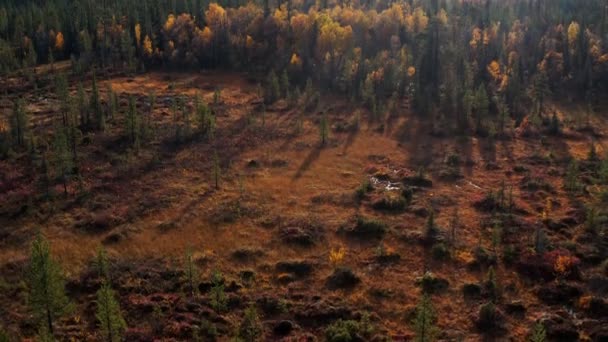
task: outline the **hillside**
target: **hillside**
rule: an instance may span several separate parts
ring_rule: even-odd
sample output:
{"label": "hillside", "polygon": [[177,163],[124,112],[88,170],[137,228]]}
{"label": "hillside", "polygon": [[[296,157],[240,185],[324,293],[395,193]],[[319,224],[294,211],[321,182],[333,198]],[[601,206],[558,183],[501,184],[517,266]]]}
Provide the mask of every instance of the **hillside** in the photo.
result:
{"label": "hillside", "polygon": [[[117,98],[115,114],[107,117],[103,132],[83,132],[77,147],[77,176],[61,177],[61,162],[53,158],[56,115],[62,105],[51,82],[36,90],[9,86],[10,93],[0,98],[0,112],[7,123],[16,99],[23,99],[36,144],[28,149],[14,151],[0,163],[0,324],[14,340],[32,338],[39,332],[27,303],[27,271],[31,244],[39,231],[45,236],[66,278],[65,291],[75,308],[54,324],[59,340],[96,340],[95,295],[102,281],[95,260],[101,247],[107,252],[110,278],[127,325],[124,337],[127,341],[212,339],[229,340],[251,324],[254,340],[338,340],[336,330],[364,340],[411,340],[416,333],[414,319],[423,291],[431,296],[441,340],[526,340],[538,321],[544,327],[548,340],[572,341],[579,340],[605,341],[608,337],[608,273],[605,204],[608,199],[605,153],[607,121],[602,106],[587,120],[583,103],[552,100],[546,107],[541,124],[532,123],[527,116],[520,125],[509,119],[503,133],[487,136],[454,134],[451,127],[440,125],[441,119],[416,115],[405,97],[379,116],[342,96],[323,93],[317,104],[312,93],[264,105],[255,80],[243,73],[220,71],[180,73],[154,71],[136,75],[96,75],[95,83],[102,108],[111,106],[109,88]],[[148,131],[137,144],[129,140],[130,100]],[[213,133],[200,134],[195,97],[208,105],[214,121]],[[78,82],[73,77],[67,80],[70,99],[78,97]],[[82,82],[87,98],[94,94],[92,74]],[[22,84],[19,79],[6,79],[7,84]],[[551,123],[556,117],[560,124],[556,132]],[[338,320],[353,320],[346,328]],[[40,68],[38,76],[51,71]],[[156,99],[151,109],[150,94]]]}

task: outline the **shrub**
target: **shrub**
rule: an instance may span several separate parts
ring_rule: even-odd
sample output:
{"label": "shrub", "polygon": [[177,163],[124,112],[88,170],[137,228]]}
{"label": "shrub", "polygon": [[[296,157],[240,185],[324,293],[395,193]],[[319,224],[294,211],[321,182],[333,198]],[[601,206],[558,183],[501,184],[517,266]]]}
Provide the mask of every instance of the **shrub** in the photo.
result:
{"label": "shrub", "polygon": [[326,340],[329,342],[345,342],[356,341],[358,336],[359,326],[358,322],[351,320],[338,320],[327,327],[325,331]]}
{"label": "shrub", "polygon": [[490,267],[487,274],[487,278],[484,284],[484,286],[485,290],[490,297],[494,300],[498,299],[499,292],[497,280],[495,271],[493,267]]}
{"label": "shrub", "polygon": [[369,181],[368,179],[365,179],[355,191],[355,195],[356,199],[360,201],[361,200],[365,197],[367,193],[373,191],[373,186]]}
{"label": "shrub", "polygon": [[499,315],[495,306],[491,301],[487,303],[482,305],[479,310],[479,315],[477,324],[479,329],[483,331],[488,331],[498,326],[499,322]]}
{"label": "shrub", "polygon": [[223,312],[227,309],[228,300],[225,294],[224,289],[224,281],[221,274],[216,270],[213,275],[211,280],[212,286],[210,292],[210,303],[212,308],[218,313]]}
{"label": "shrub", "polygon": [[387,225],[383,222],[378,220],[365,218],[363,217],[358,217],[356,225],[352,233],[359,236],[376,237],[381,237],[385,234],[388,229]]}
{"label": "shrub", "polygon": [[439,232],[436,225],[435,226],[434,215],[434,211],[430,210],[424,230],[424,233],[426,241],[434,241],[435,238]]}
{"label": "shrub", "polygon": [[441,260],[445,260],[449,258],[450,257],[450,253],[447,247],[444,243],[436,243],[438,244],[434,244],[431,250],[431,253],[434,259]]}
{"label": "shrub", "polygon": [[504,247],[503,254],[503,259],[505,263],[505,264],[510,265],[517,261],[518,260],[520,255],[520,250],[515,246],[509,245]]}
{"label": "shrub", "polygon": [[216,341],[218,334],[217,327],[206,319],[202,319],[198,327],[194,327],[193,337],[194,341]]}
{"label": "shrub", "polygon": [[263,333],[263,327],[260,320],[256,309],[254,305],[252,305],[245,310],[244,317],[239,327],[239,337],[243,338],[247,342],[254,342],[259,340]]}
{"label": "shrub", "polygon": [[360,321],[350,320],[343,320],[341,319],[331,324],[326,328],[325,333],[326,340],[329,342],[344,342],[365,340],[371,337],[375,329],[374,328],[370,321],[370,315],[367,313],[363,313]]}
{"label": "shrub", "polygon": [[436,277],[432,272],[427,272],[421,277],[416,280],[416,285],[422,288],[424,293],[435,293],[443,291],[449,287],[449,282],[442,278]]}
{"label": "shrub", "polygon": [[588,208],[586,213],[585,226],[586,230],[591,233],[597,233],[599,225],[598,218],[597,210],[594,208]]}
{"label": "shrub", "polygon": [[460,155],[459,155],[455,153],[451,153],[445,157],[445,164],[448,166],[455,167],[460,165],[461,161]]}
{"label": "shrub", "polygon": [[413,192],[412,188],[408,186],[405,186],[401,193],[402,196],[405,200],[408,205],[412,202],[414,192],[413,194]]}
{"label": "shrub", "polygon": [[480,246],[478,247],[477,247],[473,250],[473,254],[477,265],[490,265],[495,263],[496,261],[496,257],[488,253],[486,249]]}
{"label": "shrub", "polygon": [[394,211],[401,211],[405,209],[407,205],[406,200],[402,196],[396,195],[386,195],[381,198],[373,203],[372,207],[377,210]]}

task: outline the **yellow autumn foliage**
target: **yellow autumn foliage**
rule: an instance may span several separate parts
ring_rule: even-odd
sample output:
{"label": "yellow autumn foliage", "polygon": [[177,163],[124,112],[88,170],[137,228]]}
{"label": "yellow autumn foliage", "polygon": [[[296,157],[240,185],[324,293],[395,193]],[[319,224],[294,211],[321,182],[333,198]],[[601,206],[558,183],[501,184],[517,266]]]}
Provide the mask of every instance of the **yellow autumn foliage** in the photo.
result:
{"label": "yellow autumn foliage", "polygon": [[425,31],[428,27],[429,19],[425,12],[421,7],[416,7],[413,12],[405,17],[405,22],[406,30],[410,33],[420,33]]}
{"label": "yellow autumn foliage", "polygon": [[334,266],[338,266],[339,265],[343,262],[346,252],[346,250],[342,247],[341,247],[337,249],[332,249],[329,253],[329,259],[330,263]]}
{"label": "yellow autumn foliage", "polygon": [[494,60],[487,66],[487,70],[490,75],[494,81],[496,81],[500,80],[502,76],[500,63],[496,60]]}
{"label": "yellow autumn foliage", "polygon": [[138,22],[135,26],[134,31],[135,35],[136,43],[138,47],[141,45],[141,26]]}
{"label": "yellow autumn foliage", "polygon": [[143,45],[143,51],[146,56],[151,56],[153,52],[152,42],[149,36],[147,34],[144,38]]}
{"label": "yellow autumn foliage", "polygon": [[568,39],[569,48],[571,49],[571,53],[576,53],[575,49],[577,40],[580,33],[580,26],[576,21],[572,21],[568,27],[567,33]]}
{"label": "yellow autumn foliage", "polygon": [[169,14],[167,20],[163,26],[165,31],[169,31],[175,24],[176,18],[173,14]]}
{"label": "yellow autumn foliage", "polygon": [[64,37],[62,33],[63,32],[58,32],[55,39],[55,50],[60,52],[63,50],[65,43]]}

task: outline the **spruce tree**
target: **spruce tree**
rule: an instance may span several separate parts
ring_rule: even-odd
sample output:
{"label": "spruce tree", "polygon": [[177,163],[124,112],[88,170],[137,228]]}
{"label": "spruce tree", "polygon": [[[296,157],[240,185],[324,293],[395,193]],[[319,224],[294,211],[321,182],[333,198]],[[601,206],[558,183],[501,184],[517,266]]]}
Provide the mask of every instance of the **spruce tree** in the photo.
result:
{"label": "spruce tree", "polygon": [[329,133],[329,125],[326,113],[323,113],[320,123],[320,130],[321,146],[325,146],[327,142]]}
{"label": "spruce tree", "polygon": [[284,69],[281,75],[280,82],[280,87],[281,93],[283,98],[288,99],[290,90],[289,89],[290,86],[288,74],[286,69]]}
{"label": "spruce tree", "polygon": [[538,323],[534,325],[534,326],[529,339],[529,342],[545,342],[546,340],[546,331],[544,327],[541,323]]}
{"label": "spruce tree", "polygon": [[95,260],[95,266],[97,270],[99,278],[106,282],[111,282],[109,268],[109,264],[106,251],[103,247],[99,247]]}
{"label": "spruce tree", "polygon": [[96,306],[97,305],[96,315],[102,335],[104,336],[104,340],[108,342],[121,341],[123,333],[126,328],[126,323],[122,316],[119,303],[115,298],[115,294],[108,282],[104,282],[101,287],[97,292]]}
{"label": "spruce tree", "polygon": [[78,87],[77,93],[77,97],[78,109],[80,113],[80,122],[81,126],[84,130],[88,129],[89,123],[89,112],[87,106],[86,97],[85,93],[84,88],[81,82],[79,82]]}
{"label": "spruce tree", "polygon": [[139,150],[140,138],[140,120],[139,115],[137,111],[136,104],[134,96],[131,95],[129,98],[129,106],[126,115],[125,125],[126,135],[130,142],[133,147]]}
{"label": "spruce tree", "polygon": [[263,328],[255,306],[251,304],[245,311],[243,320],[239,327],[239,336],[246,342],[254,342],[259,340],[263,332]]}
{"label": "spruce tree", "polygon": [[480,84],[477,91],[475,100],[476,122],[476,129],[478,133],[482,133],[485,129],[484,124],[484,120],[487,118],[489,110],[489,99],[487,93],[486,88],[484,84]]}
{"label": "spruce tree", "polygon": [[194,103],[199,134],[203,137],[209,136],[211,129],[212,121],[211,112],[206,103],[200,99],[200,95],[198,93],[195,98],[195,103]]}
{"label": "spruce tree", "polygon": [[92,87],[91,94],[89,101],[90,111],[92,113],[95,120],[95,128],[102,131],[105,130],[106,121],[105,114],[102,109],[100,101],[99,92],[97,84],[96,77],[95,73],[93,73]]}
{"label": "spruce tree", "polygon": [[212,308],[218,313],[224,312],[227,309],[228,299],[224,291],[224,282],[221,273],[217,271],[215,271],[212,276],[211,280],[212,286],[210,292],[210,303]]}
{"label": "spruce tree", "polygon": [[51,258],[49,243],[39,232],[31,247],[30,264],[28,269],[29,303],[36,319],[46,331],[53,335],[55,321],[69,310],[69,302],[64,289],[64,280],[60,266]]}
{"label": "spruce tree", "polygon": [[187,250],[185,256],[184,268],[185,278],[191,296],[194,296],[197,290],[196,283],[198,277],[198,273],[195,265],[193,261],[193,256],[191,250]]}
{"label": "spruce tree", "polygon": [[219,189],[220,171],[221,173],[217,151],[214,152],[213,163],[213,171],[215,187],[217,189]]}
{"label": "spruce tree", "polygon": [[546,72],[542,70],[533,77],[532,83],[532,87],[530,91],[531,96],[535,106],[535,113],[542,116],[542,112],[544,111],[544,105],[546,98],[550,96],[551,90],[549,84],[549,80]]}
{"label": "spruce tree", "polygon": [[63,125],[67,127],[68,123],[69,103],[69,93],[67,79],[64,73],[60,73],[55,77],[56,89],[57,97],[60,103],[60,110],[62,117],[62,121]]}
{"label": "spruce tree", "polygon": [[415,333],[414,342],[431,342],[436,340],[436,337],[440,330],[435,326],[436,316],[430,297],[424,293],[416,309],[416,315],[414,321],[414,329]]}
{"label": "spruce tree", "polygon": [[266,84],[266,89],[264,93],[265,95],[265,103],[272,104],[280,98],[281,92],[279,80],[274,71],[275,70],[271,70],[267,77]]}
{"label": "spruce tree", "polygon": [[20,99],[14,102],[13,111],[10,121],[10,129],[13,142],[13,145],[20,147],[25,147],[26,143],[25,139],[28,128],[28,117],[24,107],[23,100]]}
{"label": "spruce tree", "polygon": [[69,178],[73,171],[74,167],[72,155],[71,155],[68,143],[68,137],[66,133],[66,129],[60,127],[56,127],[52,147],[53,147],[54,167],[56,175],[61,179],[64,189],[64,195],[67,196],[67,185]]}

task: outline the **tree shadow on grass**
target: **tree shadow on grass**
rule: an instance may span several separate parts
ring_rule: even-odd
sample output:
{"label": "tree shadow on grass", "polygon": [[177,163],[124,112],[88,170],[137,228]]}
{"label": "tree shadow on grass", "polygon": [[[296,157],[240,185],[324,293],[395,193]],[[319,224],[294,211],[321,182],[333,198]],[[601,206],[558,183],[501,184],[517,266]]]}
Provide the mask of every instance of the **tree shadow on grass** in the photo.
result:
{"label": "tree shadow on grass", "polygon": [[320,156],[321,152],[324,146],[320,144],[316,144],[310,152],[306,158],[299,167],[292,179],[292,181],[293,181],[297,180],[303,176],[303,175],[310,167]]}

